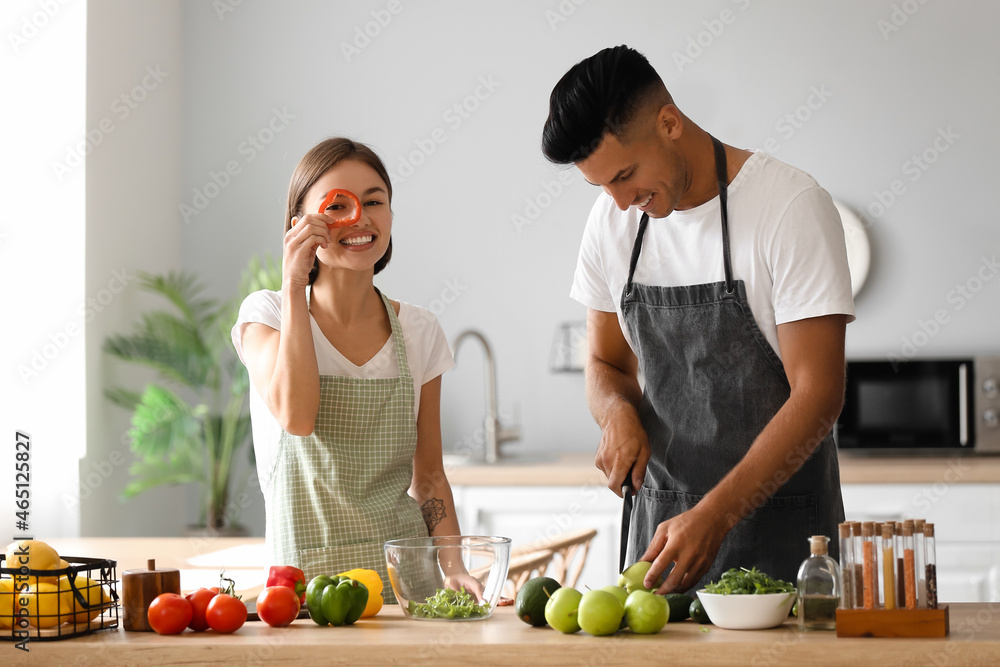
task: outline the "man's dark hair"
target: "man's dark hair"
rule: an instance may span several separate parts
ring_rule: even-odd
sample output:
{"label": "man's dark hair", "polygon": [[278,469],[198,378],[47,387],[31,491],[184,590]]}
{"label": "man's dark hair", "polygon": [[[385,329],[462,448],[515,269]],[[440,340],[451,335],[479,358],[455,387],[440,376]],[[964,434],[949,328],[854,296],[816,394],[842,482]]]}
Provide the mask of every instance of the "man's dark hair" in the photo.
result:
{"label": "man's dark hair", "polygon": [[605,49],[573,66],[558,82],[550,95],[549,112],[542,134],[542,152],[549,161],[559,164],[577,163],[591,156],[608,132],[620,139],[642,104],[659,90],[667,92],[661,78],[643,55],[634,49],[622,45]]}

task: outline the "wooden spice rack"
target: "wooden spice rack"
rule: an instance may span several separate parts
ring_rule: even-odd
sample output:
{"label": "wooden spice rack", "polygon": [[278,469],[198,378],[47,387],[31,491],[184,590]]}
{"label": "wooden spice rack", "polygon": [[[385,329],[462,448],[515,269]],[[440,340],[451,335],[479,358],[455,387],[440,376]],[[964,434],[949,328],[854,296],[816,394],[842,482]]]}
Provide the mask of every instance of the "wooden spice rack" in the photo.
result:
{"label": "wooden spice rack", "polygon": [[838,637],[946,637],[949,633],[948,605],[942,605],[936,609],[836,609],[836,633]]}

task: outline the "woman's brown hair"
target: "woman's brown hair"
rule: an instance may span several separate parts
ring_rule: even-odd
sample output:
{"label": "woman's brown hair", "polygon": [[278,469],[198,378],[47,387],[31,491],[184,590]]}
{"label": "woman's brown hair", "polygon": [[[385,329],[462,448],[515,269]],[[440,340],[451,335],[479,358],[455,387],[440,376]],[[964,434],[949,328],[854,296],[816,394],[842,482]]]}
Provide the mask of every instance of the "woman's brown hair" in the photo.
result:
{"label": "woman's brown hair", "polygon": [[[372,149],[364,144],[340,137],[336,137],[322,141],[306,153],[294,170],[289,187],[284,228],[286,233],[292,228],[292,218],[304,215],[303,204],[306,193],[324,174],[342,161],[350,159],[359,161],[373,168],[386,185],[388,199],[391,210],[392,187],[389,175],[382,161]],[[392,252],[392,241],[391,236],[385,253],[373,266],[376,275],[388,265]],[[318,273],[318,258],[309,276],[309,285],[314,282]]]}

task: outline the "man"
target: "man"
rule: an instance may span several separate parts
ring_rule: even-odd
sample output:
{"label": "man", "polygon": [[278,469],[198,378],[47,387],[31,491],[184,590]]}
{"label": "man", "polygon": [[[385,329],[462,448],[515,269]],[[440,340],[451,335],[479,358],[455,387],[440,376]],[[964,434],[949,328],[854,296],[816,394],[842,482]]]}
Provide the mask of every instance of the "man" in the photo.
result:
{"label": "man", "polygon": [[[657,73],[639,52],[623,46],[604,50],[572,67],[554,88],[543,134],[542,150],[551,162],[576,165],[589,182],[602,188],[585,228],[571,296],[588,307],[587,399],[603,434],[595,460],[616,493],[637,491],[628,540],[629,561],[652,560],[645,585],[653,587],[669,571],[658,592],[695,590],[733,567],[755,567],[773,577],[794,581],[812,534],[834,537],[843,513],[837,454],[830,432],[843,404],[845,328],[854,311],[843,229],[832,199],[810,176],[763,153],[723,145],[679,111]],[[837,539],[831,539],[831,556],[837,558]]]}

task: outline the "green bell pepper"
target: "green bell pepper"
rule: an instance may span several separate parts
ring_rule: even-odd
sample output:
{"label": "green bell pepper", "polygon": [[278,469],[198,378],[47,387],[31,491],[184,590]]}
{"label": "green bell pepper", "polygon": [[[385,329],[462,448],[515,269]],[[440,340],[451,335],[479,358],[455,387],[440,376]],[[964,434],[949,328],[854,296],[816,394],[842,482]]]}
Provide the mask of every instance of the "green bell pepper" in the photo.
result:
{"label": "green bell pepper", "polygon": [[306,603],[312,620],[317,624],[338,626],[346,624],[352,624],[359,619],[367,604],[368,591],[364,584],[346,577],[320,575],[312,579],[306,590]]}

